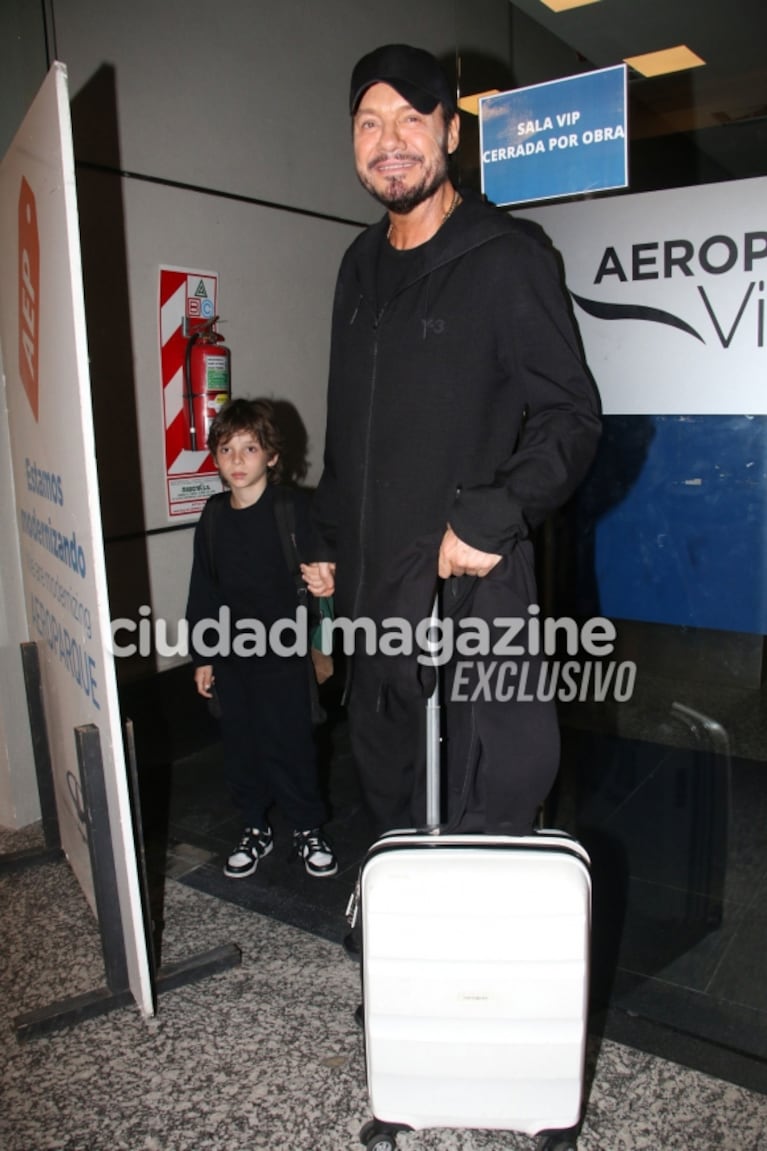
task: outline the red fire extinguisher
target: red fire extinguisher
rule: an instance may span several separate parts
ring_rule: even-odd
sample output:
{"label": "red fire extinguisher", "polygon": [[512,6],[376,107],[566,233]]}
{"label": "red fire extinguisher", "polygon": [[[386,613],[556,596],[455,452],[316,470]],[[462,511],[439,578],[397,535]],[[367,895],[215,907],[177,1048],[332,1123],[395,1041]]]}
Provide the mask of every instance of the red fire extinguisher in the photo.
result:
{"label": "red fire extinguisher", "polygon": [[193,451],[205,449],[210,424],[231,396],[231,352],[223,343],[223,336],[214,330],[214,324],[219,320],[217,316],[191,334],[188,340],[185,359],[185,395],[190,447]]}

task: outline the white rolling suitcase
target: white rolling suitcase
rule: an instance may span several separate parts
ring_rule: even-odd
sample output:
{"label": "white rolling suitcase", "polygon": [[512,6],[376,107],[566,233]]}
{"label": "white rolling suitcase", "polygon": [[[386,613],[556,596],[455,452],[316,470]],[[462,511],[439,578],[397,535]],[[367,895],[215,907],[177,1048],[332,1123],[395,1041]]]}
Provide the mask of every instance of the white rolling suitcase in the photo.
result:
{"label": "white rolling suitcase", "polygon": [[581,1116],[587,1015],[591,893],[588,853],[564,832],[543,831],[523,837],[444,833],[439,827],[439,705],[436,690],[427,707],[427,831],[391,831],[370,848],[361,868],[358,892],[362,934],[362,982],[367,1082],[373,1120],[363,1127],[359,1138],[369,1151],[392,1151],[398,1131],[446,1127],[511,1130],[537,1137],[536,1151],[565,1151],[574,1147]]}

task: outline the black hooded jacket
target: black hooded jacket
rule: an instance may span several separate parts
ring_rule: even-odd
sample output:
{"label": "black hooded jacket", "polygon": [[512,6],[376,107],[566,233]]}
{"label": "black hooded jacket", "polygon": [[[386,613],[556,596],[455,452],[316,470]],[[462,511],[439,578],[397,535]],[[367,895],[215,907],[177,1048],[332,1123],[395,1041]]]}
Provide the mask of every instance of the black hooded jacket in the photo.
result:
{"label": "black hooded jacket", "polygon": [[465,193],[463,202],[416,259],[411,278],[388,300],[376,300],[376,268],[380,245],[386,242],[387,218],[365,231],[349,248],[340,267],[334,303],[324,471],[314,501],[315,525],[321,542],[314,559],[336,560],[336,604],[339,615],[367,615],[390,563],[418,541],[451,525],[460,540],[485,552],[511,554],[517,542],[571,495],[592,461],[600,430],[597,395],[584,367],[556,255],[541,230]]}

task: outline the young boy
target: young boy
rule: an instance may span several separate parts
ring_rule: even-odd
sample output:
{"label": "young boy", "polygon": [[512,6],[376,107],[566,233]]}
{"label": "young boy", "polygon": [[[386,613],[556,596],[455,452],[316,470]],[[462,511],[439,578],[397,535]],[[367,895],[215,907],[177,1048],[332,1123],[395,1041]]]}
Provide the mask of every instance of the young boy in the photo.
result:
{"label": "young boy", "polygon": [[[286,656],[268,648],[260,654],[224,653],[212,657],[199,647],[216,642],[216,631],[211,627],[192,654],[197,692],[208,700],[216,694],[219,704],[226,778],[234,804],[243,814],[244,831],[223,869],[227,878],[249,877],[274,846],[267,811],[275,803],[294,827],[293,848],[311,877],[330,877],[338,871],[335,855],[320,829],[326,812],[320,793],[311,715],[309,672],[306,655]],[[237,620],[258,621],[266,635],[276,620],[296,620],[297,592],[275,518],[275,488],[281,477],[281,437],[270,401],[235,399],[225,406],[211,425],[207,443],[227,491],[209,498],[197,525],[186,615],[191,633],[200,620],[218,620],[222,605],[230,609],[230,639],[238,638]],[[280,496],[293,501],[298,549],[309,532],[308,501],[297,491],[283,487]]]}

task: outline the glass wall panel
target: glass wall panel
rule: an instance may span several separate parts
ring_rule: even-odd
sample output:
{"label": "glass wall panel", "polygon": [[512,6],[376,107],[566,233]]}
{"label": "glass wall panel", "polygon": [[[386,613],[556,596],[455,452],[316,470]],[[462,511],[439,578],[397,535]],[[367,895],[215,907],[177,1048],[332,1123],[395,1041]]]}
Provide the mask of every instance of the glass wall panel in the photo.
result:
{"label": "glass wall panel", "polygon": [[[538,541],[541,601],[549,615],[611,618],[619,634],[613,661],[634,664],[637,678],[626,695],[623,682],[590,682],[582,695],[560,701],[563,747],[561,775],[546,812],[546,822],[577,834],[592,855],[594,887],[593,1026],[633,1043],[764,1089],[767,1052],[767,738],[764,662],[767,627],[767,417],[749,412],[707,416],[693,410],[676,415],[606,415],[599,457],[574,502],[547,524]],[[704,83],[683,76],[650,85],[630,82],[630,194],[767,176],[767,127],[756,86],[751,93],[752,114],[713,119]],[[510,6],[509,86],[543,82],[611,61],[584,59],[573,13],[559,39],[550,16],[535,19],[537,5],[525,0]],[[765,380],[764,262],[753,267],[753,356]],[[742,220],[730,219],[731,235],[742,239]],[[758,240],[760,254],[767,250],[767,227]]]}

